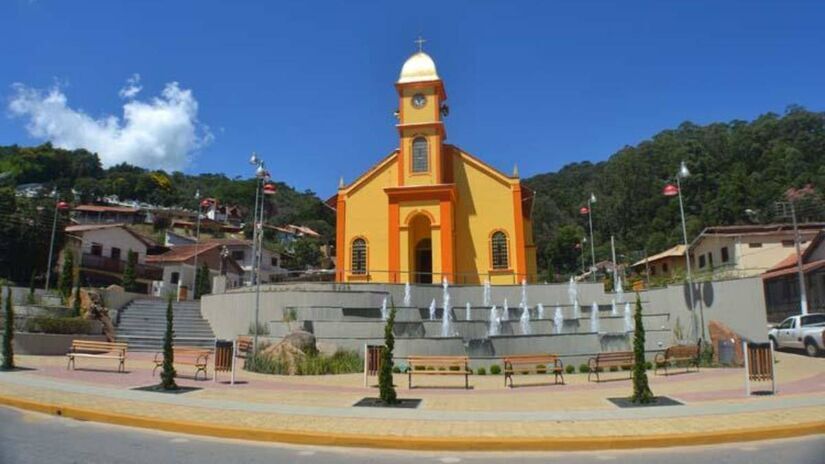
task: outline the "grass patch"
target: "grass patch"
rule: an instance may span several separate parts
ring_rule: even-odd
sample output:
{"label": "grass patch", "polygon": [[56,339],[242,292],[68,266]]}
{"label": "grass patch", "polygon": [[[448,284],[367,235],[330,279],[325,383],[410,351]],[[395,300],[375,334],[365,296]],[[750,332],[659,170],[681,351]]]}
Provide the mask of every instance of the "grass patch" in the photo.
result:
{"label": "grass patch", "polygon": [[[340,350],[330,356],[319,353],[307,356],[297,364],[295,375],[327,375],[357,373],[363,371],[363,361],[356,351]],[[288,375],[288,365],[283,360],[260,353],[256,357],[247,359],[244,365],[244,369],[254,372],[277,375]]]}

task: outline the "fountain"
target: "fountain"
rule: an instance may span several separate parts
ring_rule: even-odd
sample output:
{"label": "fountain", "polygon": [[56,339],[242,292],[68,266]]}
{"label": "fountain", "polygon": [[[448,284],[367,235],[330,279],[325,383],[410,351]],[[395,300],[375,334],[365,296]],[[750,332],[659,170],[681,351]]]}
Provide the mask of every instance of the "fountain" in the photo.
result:
{"label": "fountain", "polygon": [[489,319],[490,324],[488,332],[488,336],[496,336],[500,334],[501,322],[497,309],[495,305],[490,308]]}
{"label": "fountain", "polygon": [[529,306],[523,306],[520,318],[520,323],[522,335],[531,335],[532,333],[530,314]]}
{"label": "fountain", "polygon": [[527,296],[527,284],[526,279],[522,279],[522,287],[521,298],[520,307],[524,309],[528,307]]}
{"label": "fountain", "polygon": [[624,291],[621,276],[622,275],[618,274],[616,276],[616,282],[614,286],[616,290],[616,292],[618,303],[623,303],[624,301]]}
{"label": "fountain", "polygon": [[616,299],[612,299],[611,304],[611,316],[617,316],[618,314],[617,306],[616,303]]}
{"label": "fountain", "polygon": [[490,279],[486,279],[484,283],[483,292],[483,304],[484,306],[488,306],[492,304],[491,291],[491,284],[489,280]]}
{"label": "fountain", "polygon": [[451,322],[452,318],[450,296],[448,288],[449,286],[448,281],[445,276],[442,281],[443,289],[443,295],[442,300],[443,304],[442,325],[442,337],[453,336]]}
{"label": "fountain", "polygon": [[578,302],[577,293],[578,293],[577,286],[575,279],[571,276],[568,287],[568,296],[570,305],[574,305]]}
{"label": "fountain", "polygon": [[507,298],[505,298],[503,303],[503,307],[501,315],[501,320],[504,321],[509,321],[509,309],[508,302]]}
{"label": "fountain", "polygon": [[631,332],[634,330],[633,325],[633,321],[631,309],[631,303],[627,302],[624,309],[624,328],[625,332]]}
{"label": "fountain", "polygon": [[562,312],[561,307],[557,305],[555,310],[555,314],[553,319],[554,329],[556,334],[561,334],[562,330],[564,319]]}
{"label": "fountain", "polygon": [[433,298],[429,307],[429,320],[432,320],[430,321],[436,320],[436,302],[434,298]]}
{"label": "fountain", "polygon": [[541,320],[544,319],[544,307],[542,303],[539,303],[537,306],[537,319]]}
{"label": "fountain", "polygon": [[411,306],[411,287],[408,281],[405,285],[404,290],[403,304],[406,308],[407,307]]}
{"label": "fountain", "polygon": [[387,306],[387,299],[388,298],[384,297],[382,302],[381,311],[381,318],[386,321],[389,317],[389,314]]}
{"label": "fountain", "polygon": [[599,333],[599,308],[596,302],[593,302],[591,309],[591,332]]}
{"label": "fountain", "polygon": [[576,320],[577,319],[581,317],[581,310],[578,301],[575,301],[573,307],[573,316]]}
{"label": "fountain", "polygon": [[471,303],[469,302],[467,302],[465,306],[466,310],[465,311],[465,319],[469,321],[470,319],[471,321]]}

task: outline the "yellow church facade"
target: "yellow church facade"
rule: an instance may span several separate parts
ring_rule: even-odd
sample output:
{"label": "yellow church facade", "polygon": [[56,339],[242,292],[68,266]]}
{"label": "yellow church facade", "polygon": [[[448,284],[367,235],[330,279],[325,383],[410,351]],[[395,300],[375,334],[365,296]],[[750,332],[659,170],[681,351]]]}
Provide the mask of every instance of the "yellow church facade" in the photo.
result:
{"label": "yellow church facade", "polygon": [[445,143],[447,137],[443,119],[448,114],[446,91],[430,56],[419,50],[404,63],[396,87],[399,99],[397,112],[399,147],[349,185],[340,184],[336,196],[331,199],[337,211],[336,249],[336,280],[340,282],[439,283],[445,278],[451,283],[478,284],[488,279],[492,284],[517,284],[523,280],[536,281],[536,262],[531,219],[533,193],[522,184],[516,172],[513,176],[505,175],[456,146]]}

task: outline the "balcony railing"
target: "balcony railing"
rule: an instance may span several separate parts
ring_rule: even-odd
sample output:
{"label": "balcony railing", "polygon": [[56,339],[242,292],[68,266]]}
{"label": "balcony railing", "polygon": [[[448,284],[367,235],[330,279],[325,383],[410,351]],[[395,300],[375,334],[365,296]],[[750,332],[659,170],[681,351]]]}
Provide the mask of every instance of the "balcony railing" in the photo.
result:
{"label": "balcony railing", "polygon": [[[119,259],[89,254],[83,254],[81,260],[81,266],[85,268],[120,274],[124,272],[126,266],[126,262]],[[138,279],[153,280],[163,280],[163,268],[139,263],[135,267],[135,272]]]}

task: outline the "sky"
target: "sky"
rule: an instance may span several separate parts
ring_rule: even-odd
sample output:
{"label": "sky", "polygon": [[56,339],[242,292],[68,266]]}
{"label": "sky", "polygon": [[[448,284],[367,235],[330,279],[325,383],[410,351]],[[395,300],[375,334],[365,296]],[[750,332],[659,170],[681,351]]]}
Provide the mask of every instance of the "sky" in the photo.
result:
{"label": "sky", "polygon": [[253,175],[247,160],[254,150],[263,158],[275,179],[325,197],[334,193],[341,176],[348,183],[397,147],[395,81],[419,34],[427,40],[423,49],[433,57],[448,94],[447,140],[509,174],[516,163],[522,177],[556,170],[572,162],[605,160],[625,145],[634,145],[687,120],[699,124],[738,119],[749,120],[767,112],[783,113],[788,104],[798,104],[815,111],[825,111],[825,2],[695,1],[666,2],[456,1],[305,1],[127,0],[1,0],[0,11],[0,145],[34,145],[48,140],[67,148],[87,148],[98,153],[106,167],[121,162],[190,173],[220,172],[232,177]]}

